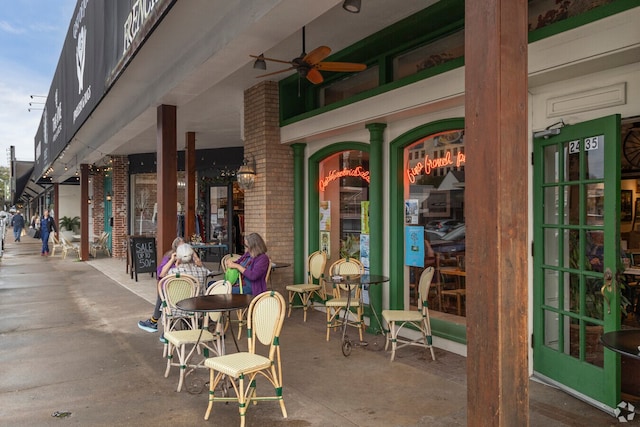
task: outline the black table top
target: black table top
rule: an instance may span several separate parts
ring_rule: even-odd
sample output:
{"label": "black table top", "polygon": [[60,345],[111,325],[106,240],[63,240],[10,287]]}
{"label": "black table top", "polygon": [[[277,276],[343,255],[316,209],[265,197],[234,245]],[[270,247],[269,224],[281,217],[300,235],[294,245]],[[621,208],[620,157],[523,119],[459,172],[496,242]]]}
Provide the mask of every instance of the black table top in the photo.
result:
{"label": "black table top", "polygon": [[356,274],[354,275],[336,275],[327,277],[326,280],[331,283],[338,284],[346,284],[369,285],[378,284],[390,281],[389,277],[381,275]]}
{"label": "black table top", "polygon": [[604,346],[609,349],[616,352],[629,357],[640,359],[640,329],[629,329],[627,330],[623,330],[604,333],[601,337],[601,341]]}
{"label": "black table top", "polygon": [[177,302],[176,306],[182,310],[196,312],[212,312],[227,311],[244,308],[248,307],[253,297],[251,294],[220,294],[218,295],[208,295],[189,298]]}

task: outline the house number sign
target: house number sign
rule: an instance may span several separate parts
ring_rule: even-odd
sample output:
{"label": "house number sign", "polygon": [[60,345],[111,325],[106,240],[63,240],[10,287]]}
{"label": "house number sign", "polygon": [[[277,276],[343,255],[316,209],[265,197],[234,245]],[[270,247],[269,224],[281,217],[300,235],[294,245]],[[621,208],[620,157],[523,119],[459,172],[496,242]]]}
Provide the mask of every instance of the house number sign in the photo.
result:
{"label": "house number sign", "polygon": [[[604,135],[600,135],[598,136],[588,137],[584,139],[584,151],[597,150],[600,146],[600,145],[604,140]],[[580,140],[569,141],[569,154],[575,154],[580,152]]]}

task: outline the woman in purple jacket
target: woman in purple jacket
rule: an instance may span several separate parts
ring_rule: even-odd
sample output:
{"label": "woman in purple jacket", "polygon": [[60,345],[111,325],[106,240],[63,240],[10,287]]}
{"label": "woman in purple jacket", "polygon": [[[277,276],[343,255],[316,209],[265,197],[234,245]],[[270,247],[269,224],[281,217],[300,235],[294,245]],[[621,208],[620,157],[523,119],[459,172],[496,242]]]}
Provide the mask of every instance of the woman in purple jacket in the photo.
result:
{"label": "woman in purple jacket", "polygon": [[[255,296],[267,290],[266,277],[271,265],[268,255],[266,254],[267,250],[266,244],[260,235],[256,233],[252,233],[245,236],[244,242],[247,250],[236,262],[230,261],[227,262],[227,268],[236,268],[242,276],[243,292],[251,294]],[[234,287],[231,293],[239,293],[240,291],[238,287]]]}

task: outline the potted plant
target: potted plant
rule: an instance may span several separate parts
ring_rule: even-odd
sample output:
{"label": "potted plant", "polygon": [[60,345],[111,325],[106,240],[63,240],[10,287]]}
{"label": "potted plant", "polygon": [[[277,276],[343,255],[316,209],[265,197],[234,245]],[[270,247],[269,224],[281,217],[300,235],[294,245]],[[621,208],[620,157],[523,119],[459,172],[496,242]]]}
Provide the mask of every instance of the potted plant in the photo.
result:
{"label": "potted plant", "polygon": [[62,234],[67,241],[71,242],[73,239],[73,235],[76,233],[80,226],[80,219],[78,216],[72,217],[64,216],[60,218],[58,225]]}

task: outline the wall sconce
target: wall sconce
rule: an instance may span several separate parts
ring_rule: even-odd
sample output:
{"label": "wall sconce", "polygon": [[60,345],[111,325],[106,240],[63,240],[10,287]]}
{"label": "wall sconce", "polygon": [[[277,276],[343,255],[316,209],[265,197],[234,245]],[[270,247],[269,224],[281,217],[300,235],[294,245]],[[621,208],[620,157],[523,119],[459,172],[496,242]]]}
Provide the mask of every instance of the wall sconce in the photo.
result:
{"label": "wall sconce", "polygon": [[93,203],[92,202],[92,198],[90,197],[88,197],[87,202],[89,204]]}
{"label": "wall sconce", "polygon": [[351,13],[359,13],[361,8],[361,0],[345,0],[343,3],[342,8]]}
{"label": "wall sconce", "polygon": [[264,54],[260,54],[255,61],[253,65],[253,68],[256,69],[265,70],[267,69],[266,62],[264,58]]}
{"label": "wall sconce", "polygon": [[255,181],[256,171],[255,161],[253,157],[252,157],[250,162],[246,157],[243,159],[243,163],[238,170],[236,174],[237,179],[239,187],[244,190],[249,189],[253,187]]}
{"label": "wall sconce", "polygon": [[111,202],[112,200],[112,195],[109,191],[106,195],[106,201]]}

